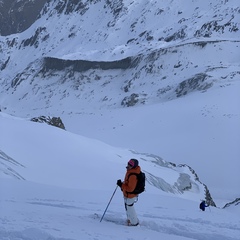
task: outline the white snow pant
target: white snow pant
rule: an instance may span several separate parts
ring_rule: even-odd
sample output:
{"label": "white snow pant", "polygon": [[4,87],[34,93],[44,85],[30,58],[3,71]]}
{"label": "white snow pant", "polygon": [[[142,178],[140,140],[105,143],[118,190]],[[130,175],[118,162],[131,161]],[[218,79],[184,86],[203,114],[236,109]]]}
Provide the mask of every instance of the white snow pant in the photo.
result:
{"label": "white snow pant", "polygon": [[130,222],[131,224],[135,225],[139,223],[136,213],[134,206],[134,203],[136,203],[138,199],[137,197],[132,198],[128,198],[124,197],[124,200],[126,212],[127,218]]}

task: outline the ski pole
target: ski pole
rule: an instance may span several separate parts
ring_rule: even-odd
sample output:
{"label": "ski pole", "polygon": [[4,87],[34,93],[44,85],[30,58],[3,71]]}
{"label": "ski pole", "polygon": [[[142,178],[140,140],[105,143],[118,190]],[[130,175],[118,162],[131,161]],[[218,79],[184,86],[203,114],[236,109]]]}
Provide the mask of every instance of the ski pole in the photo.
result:
{"label": "ski pole", "polygon": [[117,185],[111,197],[105,210],[100,220],[100,222],[101,222],[107,210],[114,195],[118,187]]}

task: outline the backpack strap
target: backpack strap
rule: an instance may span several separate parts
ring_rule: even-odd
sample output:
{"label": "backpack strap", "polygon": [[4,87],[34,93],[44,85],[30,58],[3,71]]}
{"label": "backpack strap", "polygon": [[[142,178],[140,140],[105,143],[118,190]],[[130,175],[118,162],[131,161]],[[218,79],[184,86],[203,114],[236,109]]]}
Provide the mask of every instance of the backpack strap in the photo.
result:
{"label": "backpack strap", "polygon": [[131,173],[128,175],[128,179],[126,180],[129,180],[129,177],[132,175],[136,175],[134,176],[138,177],[138,174],[136,173]]}

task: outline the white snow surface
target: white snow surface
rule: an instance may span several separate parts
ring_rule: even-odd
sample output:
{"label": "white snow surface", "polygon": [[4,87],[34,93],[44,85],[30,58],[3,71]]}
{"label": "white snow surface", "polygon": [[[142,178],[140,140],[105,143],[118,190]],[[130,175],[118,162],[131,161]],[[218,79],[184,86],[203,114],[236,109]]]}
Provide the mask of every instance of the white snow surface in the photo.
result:
{"label": "white snow surface", "polygon": [[[151,239],[180,240],[195,239],[202,240],[206,239],[213,240],[235,240],[239,239],[239,214],[229,209],[224,210],[215,208],[206,209],[206,212],[200,212],[196,202],[191,201],[155,193],[145,193],[140,196],[138,201],[135,205],[140,221],[140,225],[136,227],[131,227],[125,226],[125,215],[121,191],[117,190],[102,221],[100,219],[116,186],[112,182],[112,192],[109,190],[92,190],[74,189],[59,187],[53,187],[26,181],[21,181],[1,179],[1,197],[0,236],[1,240],[59,240],[72,239],[76,240],[83,239],[88,240],[117,239],[135,239],[146,240]],[[101,181],[97,179],[94,181]]]}
{"label": "white snow surface", "polygon": [[[123,179],[125,172],[125,165],[130,157],[138,158],[143,169],[155,173],[157,167],[141,160],[141,154],[134,154],[128,150],[110,146],[100,141],[80,136],[45,124],[35,123],[25,119],[13,117],[4,113],[0,113],[1,136],[0,141],[1,150],[9,155],[1,161],[0,182],[0,240],[49,240],[107,239],[161,239],[172,240],[195,239],[228,240],[239,239],[240,225],[239,215],[240,211],[239,206],[234,206],[224,209],[211,207],[202,212],[198,208],[201,194],[197,191],[179,195],[165,193],[147,183],[145,192],[140,195],[135,207],[141,224],[136,227],[129,227],[125,225],[126,218],[122,194],[119,188],[115,192],[117,179]],[[112,199],[102,221],[100,220],[110,200]],[[174,177],[174,173],[168,172],[168,178]],[[9,168],[4,169],[4,162]],[[164,174],[164,170],[158,169]]]}
{"label": "white snow surface", "polygon": [[[111,18],[102,1],[96,2],[79,22],[79,14],[65,15],[44,15],[23,33],[9,36],[2,42],[10,42],[15,38],[15,45],[11,48],[6,44],[2,44],[3,53],[0,57],[1,63],[5,63],[11,54],[8,67],[1,72],[0,123],[0,240],[80,240],[129,239],[147,240],[151,239],[178,240],[188,239],[205,240],[240,240],[240,205],[222,208],[228,202],[240,197],[240,146],[240,129],[239,32],[214,33],[211,38],[194,38],[196,23],[201,26],[215,15],[225,23],[231,18],[231,9],[239,6],[238,0],[212,2],[195,0],[188,4],[183,1],[124,1],[133,22],[137,22],[133,32],[126,24],[124,14],[111,31],[106,27]],[[215,80],[212,88],[207,91],[192,92],[183,97],[166,101],[155,97],[156,86],[150,84],[143,78],[139,88],[150,96],[146,104],[128,108],[121,108],[119,103],[124,95],[120,90],[123,85],[118,81],[106,86],[106,91],[99,91],[102,81],[84,85],[84,92],[71,92],[64,98],[57,92],[64,92],[70,85],[60,85],[54,88],[58,75],[46,80],[36,77],[35,82],[40,90],[36,94],[28,81],[24,81],[15,92],[8,86],[10,80],[32,63],[38,67],[42,56],[47,56],[75,60],[81,59],[99,61],[116,60],[161,48],[167,48],[193,42],[206,40],[215,41],[217,47],[207,46],[201,50],[187,46],[183,48],[183,55],[169,55],[164,60],[164,68],[161,77],[168,76],[168,82],[159,84],[170,84],[205,71],[207,65],[217,69],[207,71]],[[195,170],[201,181],[207,185],[218,208],[211,207],[202,213],[198,207],[204,193],[201,188],[194,191],[176,195],[164,192],[148,184],[144,193],[140,195],[135,207],[141,224],[136,227],[125,227],[126,218],[121,190],[117,188],[102,223],[100,219],[115,189],[117,179],[123,179],[127,161],[133,157],[138,159],[143,170],[163,176],[173,183],[178,172],[160,168],[145,160],[142,153],[158,155],[165,161],[181,164],[187,164]],[[19,48],[21,41],[32,37],[39,26],[47,27],[46,33],[50,32],[50,38],[40,44],[38,48],[30,47]],[[42,115],[61,116],[67,131],[42,124],[30,122],[27,118]],[[188,39],[166,42],[157,39],[165,32],[172,32],[188,25]],[[155,40],[150,42],[139,39],[140,44],[126,43],[147,29],[153,29],[152,33]],[[173,67],[178,61],[177,56],[187,65],[189,60],[192,66],[181,71]],[[160,14],[162,26],[152,19],[152,10],[157,17],[156,3],[159,10],[165,10]],[[223,13],[217,8],[221,6],[227,6]],[[70,40],[65,37],[72,33],[76,35]],[[32,82],[31,73],[25,78]],[[107,91],[108,101],[103,101]],[[120,71],[112,74],[122,76]],[[51,96],[49,100],[42,92]],[[160,79],[157,74],[154,80]],[[234,17],[239,19],[239,14]]]}

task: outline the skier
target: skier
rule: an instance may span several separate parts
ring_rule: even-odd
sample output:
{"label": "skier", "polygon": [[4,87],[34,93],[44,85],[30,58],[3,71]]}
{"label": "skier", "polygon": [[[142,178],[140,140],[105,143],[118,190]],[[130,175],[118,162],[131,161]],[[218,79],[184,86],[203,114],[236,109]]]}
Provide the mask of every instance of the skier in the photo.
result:
{"label": "skier", "polygon": [[199,207],[202,211],[205,211],[205,207],[209,207],[210,206],[205,204],[207,203],[203,200],[200,204]]}
{"label": "skier", "polygon": [[[130,159],[126,168],[127,169],[124,180],[122,183],[121,179],[117,180],[117,184],[121,189],[123,192],[125,207],[127,218],[127,225],[130,226],[137,226],[139,223],[136,212],[134,207],[134,203],[136,203],[138,199],[138,194],[130,193],[133,192],[137,184],[137,177],[135,174],[139,174],[141,170],[140,166],[138,164],[138,160],[134,159]],[[131,174],[131,173],[135,173],[134,174]]]}

